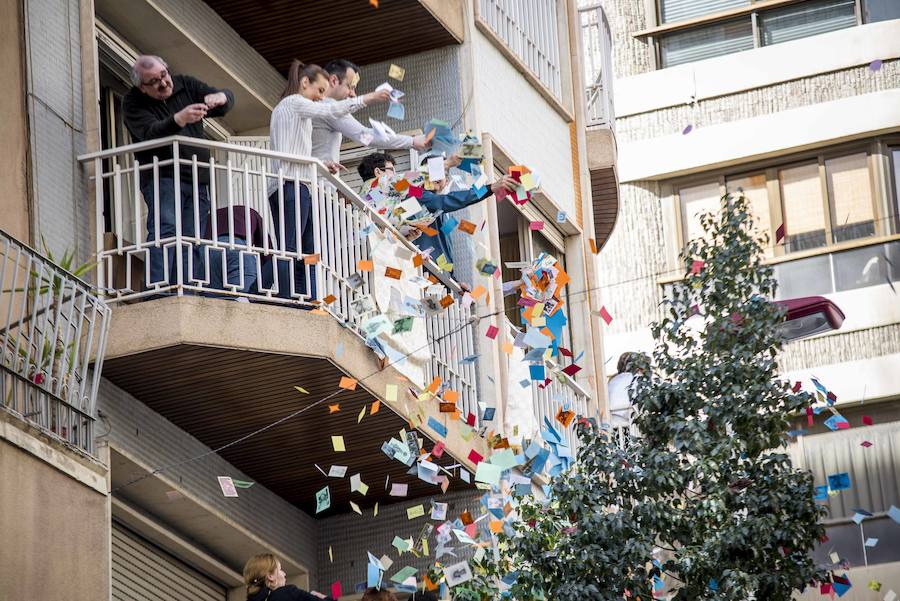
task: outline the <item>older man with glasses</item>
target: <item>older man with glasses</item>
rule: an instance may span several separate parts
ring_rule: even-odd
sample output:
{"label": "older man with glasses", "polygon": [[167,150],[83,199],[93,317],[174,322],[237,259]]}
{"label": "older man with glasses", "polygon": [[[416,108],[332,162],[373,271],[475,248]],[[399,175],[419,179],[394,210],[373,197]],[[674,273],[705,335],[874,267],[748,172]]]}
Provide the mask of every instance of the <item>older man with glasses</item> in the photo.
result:
{"label": "older man with glasses", "polygon": [[[135,143],[175,135],[204,138],[202,119],[224,115],[235,105],[232,91],[216,89],[191,76],[171,74],[165,61],[157,56],[139,56],[133,65],[131,75],[133,86],[123,100],[124,121]],[[158,167],[158,179],[151,168],[155,157],[161,162],[173,160],[172,145],[135,152],[135,159],[141,164],[140,187],[148,208],[147,223],[147,241],[151,242],[176,236],[177,212],[181,215],[181,235],[194,238],[204,232],[210,211],[208,187],[210,179],[208,164],[210,156],[207,148],[179,146],[179,184],[176,190],[176,173],[172,165]],[[150,274],[147,286],[177,284],[174,247],[168,248],[164,262],[162,245],[150,248]],[[188,284],[192,274],[188,273],[188,254],[193,256],[194,274],[202,274],[199,246],[192,243],[190,253],[182,252],[182,284]],[[196,199],[194,195],[195,186],[192,163],[195,156],[197,163]],[[180,190],[180,207],[175,204]]]}

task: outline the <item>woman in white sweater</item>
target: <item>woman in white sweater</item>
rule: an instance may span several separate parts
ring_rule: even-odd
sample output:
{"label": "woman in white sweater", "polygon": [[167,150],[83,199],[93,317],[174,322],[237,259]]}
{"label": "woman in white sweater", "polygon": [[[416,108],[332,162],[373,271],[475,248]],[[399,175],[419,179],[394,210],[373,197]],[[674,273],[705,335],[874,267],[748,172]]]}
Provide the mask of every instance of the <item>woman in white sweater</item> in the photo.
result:
{"label": "woman in white sweater", "polygon": [[[375,102],[384,102],[390,99],[389,91],[373,92],[360,97],[352,97],[342,101],[325,103],[320,102],[327,94],[330,85],[327,73],[317,65],[306,65],[294,59],[289,71],[288,82],[281,100],[273,111],[270,126],[270,145],[272,150],[305,157],[311,157],[312,139],[312,118],[319,116],[342,117]],[[274,173],[282,172],[284,179],[283,187],[279,190],[276,181],[270,184],[269,202],[274,220],[279,248],[295,253],[299,247],[305,255],[315,253],[309,185],[315,185],[315,170],[313,166],[272,160]],[[317,299],[314,270],[309,275],[309,286],[303,261],[295,261],[292,270],[286,261],[277,261],[277,296],[290,299],[295,294],[306,294],[311,299]],[[282,235],[282,218],[284,230]]]}

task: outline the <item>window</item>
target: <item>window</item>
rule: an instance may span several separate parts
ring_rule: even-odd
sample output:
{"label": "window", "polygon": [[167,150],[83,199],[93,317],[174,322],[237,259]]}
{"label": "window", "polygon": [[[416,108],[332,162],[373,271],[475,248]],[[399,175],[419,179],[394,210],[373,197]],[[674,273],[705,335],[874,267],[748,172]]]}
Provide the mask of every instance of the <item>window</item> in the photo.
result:
{"label": "window", "polygon": [[751,0],[660,0],[660,21],[665,24],[704,16],[731,9],[749,5]]}
{"label": "window", "polygon": [[892,210],[894,214],[894,225],[900,230],[900,147],[893,147],[889,150],[891,158],[891,177],[894,202],[892,206]]}
{"label": "window", "polygon": [[[659,62],[662,68],[789,41],[854,26],[861,22],[857,14],[858,0],[811,0],[770,4],[756,9],[757,0],[658,0],[659,14],[658,21],[664,31],[668,25],[692,19],[691,24],[670,32],[662,32],[656,36]],[[900,3],[895,0],[868,0],[865,5],[866,22],[900,17]]]}
{"label": "window", "polygon": [[721,195],[719,184],[715,182],[682,189],[679,192],[684,212],[686,240],[691,240],[705,236],[701,223],[701,216],[706,213],[715,213],[720,209]]}
{"label": "window", "polygon": [[[900,198],[900,147],[891,147],[886,151],[892,159],[890,179],[894,192],[888,217],[879,217],[871,164],[881,163],[871,158],[877,146],[873,143],[868,150],[823,153],[797,162],[790,162],[748,172],[713,176],[705,181],[674,185],[681,209],[683,243],[703,235],[703,229],[700,225],[700,214],[718,211],[722,194],[726,192],[733,195],[743,193],[748,200],[756,234],[769,236],[763,251],[767,257],[821,248],[835,244],[897,232],[900,228],[897,217]],[[783,232],[783,239],[775,239]]]}
{"label": "window", "polygon": [[829,197],[833,200],[832,230],[835,243],[875,235],[875,215],[866,152],[825,160],[825,167]]}
{"label": "window", "polygon": [[708,26],[674,33],[662,38],[660,45],[660,56],[663,68],[754,48],[751,22],[746,19],[718,23]]}
{"label": "window", "polygon": [[900,3],[895,0],[863,0],[863,12],[864,22],[870,23],[896,19],[900,18]]}
{"label": "window", "polygon": [[[879,221],[870,165],[870,151],[858,150],[854,152],[826,153],[798,162],[792,162],[755,171],[717,177],[676,187],[682,213],[684,243],[703,235],[699,214],[718,211],[722,191],[733,195],[743,193],[748,199],[756,234],[769,236],[764,253],[767,257],[825,247],[829,245],[896,232],[895,216]],[[900,148],[890,148],[894,172],[900,165]],[[775,239],[783,224],[783,240]]]}
{"label": "window", "polygon": [[766,46],[820,34],[856,25],[856,0],[819,0],[789,6],[779,9],[761,12],[759,18],[759,25],[761,36],[761,45]]}
{"label": "window", "polygon": [[766,175],[762,173],[749,175],[729,178],[726,179],[726,191],[733,195],[743,193],[750,203],[750,210],[754,223],[754,231],[757,237],[767,236],[765,256],[770,257],[774,254],[772,248],[773,235],[772,235]]}
{"label": "window", "polygon": [[779,170],[778,175],[785,225],[785,245],[788,252],[803,250],[820,247],[826,245],[826,225],[818,163],[812,163]]}

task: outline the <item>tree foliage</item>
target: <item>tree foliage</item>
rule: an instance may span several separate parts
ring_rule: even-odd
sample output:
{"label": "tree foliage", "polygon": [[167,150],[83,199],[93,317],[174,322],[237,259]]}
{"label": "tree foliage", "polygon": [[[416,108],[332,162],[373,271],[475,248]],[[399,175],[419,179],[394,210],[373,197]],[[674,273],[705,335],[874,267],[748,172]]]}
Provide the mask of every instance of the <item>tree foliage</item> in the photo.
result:
{"label": "tree foliage", "polygon": [[619,445],[607,429],[578,425],[583,444],[576,466],[553,483],[551,500],[522,502],[516,536],[504,539],[505,565],[486,567],[484,573],[518,570],[513,596],[520,599],[599,600],[669,595],[675,599],[745,599],[788,600],[793,592],[821,577],[809,552],[823,534],[811,474],[793,468],[784,450],[790,415],[812,404],[807,392],[795,393],[777,374],[776,354],[783,345],[777,330],[784,317],[781,309],[769,301],[775,291],[771,268],[761,263],[763,239],[755,237],[746,199],[725,196],[721,213],[702,217],[706,238],[690,241],[682,254],[685,278],[675,284],[664,305],[664,316],[651,327],[656,343],[652,358],[640,359],[631,394],[639,436]]}

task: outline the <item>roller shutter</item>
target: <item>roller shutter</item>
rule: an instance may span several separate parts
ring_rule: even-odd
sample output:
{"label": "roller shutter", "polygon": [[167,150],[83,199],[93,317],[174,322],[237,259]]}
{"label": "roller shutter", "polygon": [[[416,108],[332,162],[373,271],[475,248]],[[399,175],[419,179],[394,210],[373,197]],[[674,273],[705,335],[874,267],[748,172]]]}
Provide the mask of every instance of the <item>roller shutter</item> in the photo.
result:
{"label": "roller shutter", "polygon": [[226,589],[180,560],[171,555],[117,523],[112,523],[112,600],[118,601],[226,601]]}

